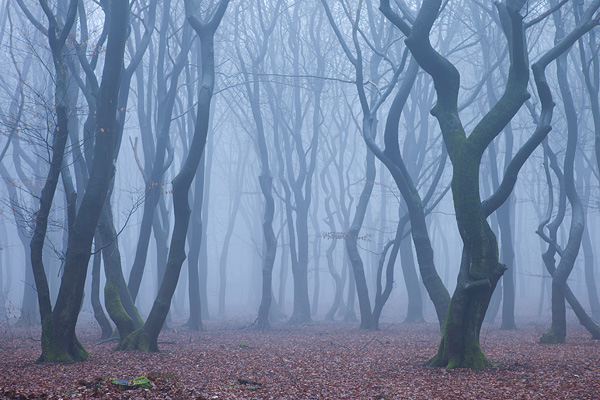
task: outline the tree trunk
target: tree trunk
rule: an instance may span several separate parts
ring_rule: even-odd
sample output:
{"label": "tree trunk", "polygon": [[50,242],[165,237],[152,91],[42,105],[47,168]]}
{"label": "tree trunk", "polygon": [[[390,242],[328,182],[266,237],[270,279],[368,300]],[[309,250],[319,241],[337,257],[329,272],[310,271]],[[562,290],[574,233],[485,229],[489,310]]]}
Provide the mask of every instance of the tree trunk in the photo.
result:
{"label": "tree trunk", "polygon": [[[172,161],[172,157],[167,158],[166,154],[169,141],[169,136],[173,110],[177,93],[179,78],[187,61],[191,43],[189,31],[186,24],[183,31],[181,48],[170,74],[169,89],[165,88],[167,78],[159,79],[159,91],[158,96],[160,100],[158,109],[157,134],[155,153],[152,163],[152,168],[146,181],[144,207],[134,262],[131,269],[128,282],[128,287],[132,297],[136,300],[145,268],[150,237],[156,216],[156,209],[164,189],[162,183],[164,174]],[[163,13],[163,17],[160,41],[161,49],[159,56],[159,73],[163,71],[163,65],[166,48],[167,27],[169,22],[170,13]],[[164,6],[165,10],[170,10],[170,1],[165,1]],[[169,227],[164,227],[167,232]]]}
{"label": "tree trunk", "polygon": [[214,15],[208,23],[202,23],[195,17],[191,15],[192,10],[191,3],[186,2],[186,12],[187,18],[199,37],[202,64],[200,91],[198,95],[198,107],[195,127],[190,149],[181,170],[173,181],[173,205],[175,216],[175,224],[173,230],[165,274],[155,301],[144,326],[131,334],[121,341],[117,349],[124,350],[138,349],[148,351],[158,351],[157,339],[166,319],[179,277],[182,265],[186,257],[185,250],[185,243],[189,224],[190,210],[188,201],[189,191],[197,170],[205,147],[208,134],[211,101],[214,88],[214,36],[230,0],[222,0],[218,5]]}
{"label": "tree trunk", "polygon": [[[242,195],[241,191],[235,191],[232,208],[230,211],[227,230],[224,238],[219,261],[219,291],[218,314],[221,318],[225,316],[226,282],[227,261],[230,242],[234,231],[235,223],[239,209]],[[235,188],[241,188],[241,179],[239,179]],[[238,165],[238,174],[243,170],[242,164]]]}
{"label": "tree trunk", "polygon": [[415,58],[421,66],[434,80],[437,96],[437,102],[431,113],[437,118],[453,167],[452,190],[457,224],[464,246],[457,286],[451,301],[437,354],[427,364],[431,366],[442,366],[448,368],[464,367],[478,369],[488,366],[489,362],[481,350],[479,343],[479,333],[493,290],[506,267],[499,263],[497,240],[486,220],[487,216],[481,202],[479,188],[479,169],[482,156],[489,144],[502,130],[529,97],[527,91],[528,71],[523,22],[518,9],[497,3],[502,24],[511,50],[511,61],[508,81],[503,96],[475,127],[472,133],[467,137],[459,117],[457,104],[460,76],[458,70],[432,47],[429,38],[431,28],[438,15],[442,1],[424,0],[406,43]]}
{"label": "tree trunk", "polygon": [[260,155],[264,158],[263,171],[259,177],[259,181],[262,193],[265,199],[265,208],[263,224],[263,231],[266,247],[262,265],[262,290],[261,301],[258,313],[258,325],[259,329],[265,329],[269,327],[269,312],[271,304],[272,294],[272,272],[276,254],[277,241],[272,228],[272,224],[274,215],[274,200],[272,194],[272,179],[269,173],[268,166],[268,162],[266,158],[266,145],[262,150],[265,152]]}
{"label": "tree trunk", "polygon": [[110,180],[113,175],[113,156],[116,130],[115,123],[118,92],[123,63],[124,50],[129,22],[129,3],[113,2],[110,11],[110,24],[103,75],[98,104],[96,136],[93,165],[87,187],[75,221],[69,235],[69,241],[66,254],[63,278],[55,307],[52,311],[44,317],[42,327],[42,354],[39,361],[73,362],[86,359],[89,355],[76,339],[75,328],[81,304],[93,238],[103,205],[108,193]]}
{"label": "tree trunk", "polygon": [[[423,313],[423,307],[419,279],[416,272],[413,254],[412,243],[407,239],[401,239],[403,238],[398,236],[396,240],[401,240],[400,247],[400,257],[408,298],[407,314],[404,323],[419,323],[424,322]],[[400,232],[401,236],[404,232]]]}
{"label": "tree trunk", "polygon": [[590,236],[589,229],[585,229],[582,244],[584,256],[585,279],[592,316],[593,320],[600,321],[600,303],[598,299],[598,293],[596,283],[594,269],[595,271],[593,248]]}
{"label": "tree trunk", "polygon": [[294,299],[292,316],[290,318],[289,322],[293,324],[299,324],[311,321],[310,308],[310,303],[308,293],[308,229],[307,225],[308,215],[308,206],[296,204],[296,225],[298,245],[298,257],[296,265],[292,268],[294,285]]}
{"label": "tree trunk", "polygon": [[[326,257],[328,269],[334,281],[334,299],[331,306],[325,316],[325,320],[329,321],[333,321],[336,313],[341,301],[341,297],[343,293],[343,289],[341,277],[335,268],[333,257],[333,253],[335,249],[337,241],[335,237],[336,228],[333,214],[331,208],[332,193],[334,189],[332,180],[327,173],[327,168],[331,161],[329,161],[322,169],[320,183],[326,197],[324,202],[326,215],[325,221],[329,229],[330,235],[326,236],[331,242],[326,250]],[[331,185],[327,185],[325,177],[327,176],[327,181]]]}
{"label": "tree trunk", "polygon": [[[568,136],[564,162],[564,190],[572,209],[571,222],[567,244],[561,255],[559,264],[552,276],[552,294],[551,298],[552,310],[552,325],[549,331],[542,336],[540,343],[563,343],[566,339],[566,312],[565,299],[567,283],[566,282],[572,270],[580,248],[585,224],[585,218],[582,205],[575,186],[573,169],[578,137],[578,130],[577,113],[573,104],[573,100],[567,77],[567,52],[557,58],[557,73],[559,86],[563,101],[567,122],[567,130]],[[557,27],[555,41],[558,42],[565,37],[559,10],[555,16],[555,23]]]}
{"label": "tree trunk", "polygon": [[141,326],[143,322],[133,302],[127,289],[126,285],[122,286],[124,282],[121,264],[121,257],[118,245],[116,230],[112,221],[112,211],[108,203],[111,201],[107,199],[98,222],[98,235],[102,248],[102,253],[106,278],[106,283],[104,288],[105,304],[108,314],[117,327],[120,337],[123,338]]}
{"label": "tree trunk", "polygon": [[191,232],[188,243],[189,247],[188,270],[188,290],[190,313],[189,318],[186,324],[190,329],[196,331],[203,330],[200,290],[199,263],[200,259],[200,248],[204,245],[202,236],[203,228],[202,214],[199,212],[202,208],[204,195],[204,177],[205,169],[204,167],[205,159],[204,155],[201,160],[194,186],[193,205],[192,209],[197,211],[192,215]]}
{"label": "tree trunk", "polygon": [[[357,319],[354,313],[354,302],[355,292],[358,296],[360,313],[360,329],[370,329],[372,314],[363,262],[357,247],[357,243],[375,181],[376,175],[376,170],[373,152],[367,152],[366,159],[366,166],[365,181],[352,223],[345,239],[345,246],[349,261],[352,267],[353,273],[350,277],[348,289],[348,307],[346,311],[345,321],[353,321]],[[376,124],[374,121],[370,124],[364,121],[363,126],[369,131],[368,135],[372,135],[376,128]]]}
{"label": "tree trunk", "polygon": [[[412,59],[407,69],[407,74],[391,105],[386,122],[384,137],[385,147],[383,152],[372,139],[364,135],[362,135],[368,147],[389,170],[406,204],[411,225],[411,233],[417,257],[420,273],[430,298],[434,304],[441,329],[446,317],[450,297],[437,272],[435,267],[432,247],[425,219],[424,203],[406,167],[399,149],[398,138],[399,120],[404,106],[418,72],[418,63]],[[440,179],[442,169],[446,159],[446,153],[443,151],[442,162],[436,180]],[[432,185],[427,197],[432,196],[434,185]]]}
{"label": "tree trunk", "polygon": [[95,250],[93,258],[92,271],[91,298],[91,302],[95,318],[101,328],[101,341],[110,338],[113,332],[112,327],[104,312],[100,299],[100,280],[101,258],[101,253],[98,245],[100,241],[97,234],[95,237]]}

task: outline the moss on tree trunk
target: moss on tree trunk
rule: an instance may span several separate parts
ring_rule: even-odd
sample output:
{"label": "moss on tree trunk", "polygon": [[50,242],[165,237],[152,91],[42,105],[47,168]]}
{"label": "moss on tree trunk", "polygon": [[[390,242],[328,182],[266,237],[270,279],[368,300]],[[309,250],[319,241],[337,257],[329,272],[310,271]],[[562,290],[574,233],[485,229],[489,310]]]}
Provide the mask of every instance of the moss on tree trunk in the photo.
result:
{"label": "moss on tree trunk", "polygon": [[90,355],[81,344],[76,337],[64,340],[60,340],[54,333],[53,320],[53,314],[51,314],[42,322],[42,334],[41,341],[42,353],[37,362],[47,362],[70,363],[87,360],[90,356]]}
{"label": "moss on tree trunk", "polygon": [[148,352],[158,352],[159,350],[156,341],[151,339],[149,335],[144,329],[143,327],[133,332],[123,339],[116,348],[115,350],[140,350]]}

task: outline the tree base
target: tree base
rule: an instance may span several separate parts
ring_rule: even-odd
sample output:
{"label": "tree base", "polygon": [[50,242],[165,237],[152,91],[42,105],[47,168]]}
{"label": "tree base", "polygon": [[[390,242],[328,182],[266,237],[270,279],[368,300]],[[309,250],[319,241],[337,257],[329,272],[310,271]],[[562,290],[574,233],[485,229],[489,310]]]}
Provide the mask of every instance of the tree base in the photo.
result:
{"label": "tree base", "polygon": [[73,343],[71,343],[68,349],[65,349],[57,343],[54,337],[52,329],[52,321],[51,317],[47,317],[42,325],[42,353],[36,362],[40,362],[62,363],[67,364],[86,360],[92,356],[90,355],[76,338],[75,338]]}
{"label": "tree base", "polygon": [[448,351],[444,345],[444,339],[442,339],[442,343],[438,352],[432,359],[425,363],[425,366],[434,367],[442,367],[447,369],[466,368],[476,370],[482,370],[492,365],[485,355],[482,351],[478,343],[473,343],[466,345],[461,355],[454,355],[450,356]]}
{"label": "tree base", "polygon": [[159,350],[156,341],[153,342],[147,333],[141,328],[133,332],[123,339],[115,349],[116,350],[139,350],[147,352],[158,352]]}
{"label": "tree base", "polygon": [[354,310],[347,310],[344,316],[344,322],[358,322],[358,319],[356,313],[355,314]]}
{"label": "tree base", "polygon": [[515,324],[511,324],[513,325],[502,325],[500,326],[500,330],[516,330],[518,329]]}
{"label": "tree base", "polygon": [[264,319],[259,317],[258,319],[257,317],[257,329],[262,331],[269,330],[270,328],[269,320],[267,318],[266,320]]}
{"label": "tree base", "polygon": [[205,330],[203,324],[201,320],[199,321],[194,321],[190,319],[183,325],[186,327],[191,331],[203,331]]}
{"label": "tree base", "polygon": [[552,327],[549,331],[542,335],[540,339],[539,343],[544,344],[556,344],[565,343],[566,339],[564,335],[557,334],[555,330]]}
{"label": "tree base", "polygon": [[297,325],[305,323],[308,323],[312,322],[310,315],[306,315],[297,313],[299,314],[293,314],[290,318],[287,323],[291,325]]}

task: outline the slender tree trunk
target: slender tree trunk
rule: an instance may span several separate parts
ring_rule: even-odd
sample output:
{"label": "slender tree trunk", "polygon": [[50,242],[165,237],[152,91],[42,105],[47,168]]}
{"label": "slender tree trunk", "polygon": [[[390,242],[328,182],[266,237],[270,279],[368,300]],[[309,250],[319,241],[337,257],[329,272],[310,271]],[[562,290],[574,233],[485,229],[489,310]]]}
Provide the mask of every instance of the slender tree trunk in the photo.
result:
{"label": "slender tree trunk", "polygon": [[113,175],[114,152],[116,131],[115,122],[118,91],[122,69],[125,44],[129,19],[129,3],[113,2],[110,11],[110,24],[103,75],[98,104],[96,136],[94,151],[94,159],[87,187],[75,221],[70,232],[62,283],[54,309],[43,318],[42,333],[42,354],[39,361],[73,362],[86,359],[89,355],[76,339],[75,328],[81,304],[93,238],[103,205],[108,193],[110,180]]}
{"label": "slender tree trunk", "polygon": [[413,254],[412,243],[407,239],[404,240],[400,237],[395,240],[401,240],[400,247],[400,259],[408,296],[408,303],[407,314],[404,323],[417,323],[424,322],[423,313],[423,305],[421,296],[419,279],[416,272]]}
{"label": "slender tree trunk", "polygon": [[[568,136],[564,162],[564,190],[572,209],[571,222],[567,244],[561,255],[559,264],[552,276],[552,325],[549,331],[542,336],[540,343],[561,343],[566,341],[566,312],[565,299],[567,283],[566,282],[572,270],[580,248],[585,224],[585,219],[582,205],[575,186],[573,169],[578,137],[578,129],[577,114],[575,110],[567,76],[567,53],[563,53],[557,60],[557,73],[559,86],[563,101],[567,122],[567,130]],[[559,41],[565,36],[559,10],[555,19],[557,29],[555,41]]]}
{"label": "slender tree trunk", "polygon": [[585,229],[582,244],[584,259],[585,278],[589,301],[593,319],[600,322],[600,303],[598,299],[598,294],[595,277],[594,269],[594,259],[593,248],[590,236],[589,229]]}
{"label": "slender tree trunk", "polygon": [[204,245],[202,236],[203,228],[202,214],[199,212],[202,208],[204,195],[204,176],[205,170],[204,166],[205,158],[203,155],[198,171],[194,186],[193,205],[193,209],[197,212],[192,214],[191,221],[191,232],[188,243],[189,247],[188,270],[188,290],[190,313],[189,318],[186,324],[191,330],[203,330],[201,301],[200,290],[199,264],[200,258],[200,248]]}
{"label": "slender tree trunk", "polygon": [[197,170],[205,147],[208,134],[211,100],[214,88],[215,73],[214,54],[214,35],[228,6],[229,0],[222,0],[218,5],[216,11],[208,23],[201,23],[196,17],[192,16],[191,2],[186,1],[186,11],[188,22],[192,25],[200,40],[201,62],[201,80],[196,121],[193,137],[189,151],[181,170],[173,181],[173,205],[175,216],[175,221],[167,265],[164,277],[151,311],[143,327],[135,331],[123,340],[117,348],[122,350],[131,349],[138,349],[148,351],[158,351],[157,339],[166,319],[179,277],[182,265],[186,257],[185,250],[185,243],[189,225],[190,210],[188,200],[189,190]]}
{"label": "slender tree trunk", "polygon": [[307,224],[308,216],[308,209],[303,205],[296,205],[296,225],[298,244],[298,260],[292,271],[294,279],[294,308],[290,319],[290,323],[303,323],[311,321],[310,310],[310,303],[308,293],[308,228]]}
{"label": "slender tree trunk", "polygon": [[94,316],[101,328],[101,341],[110,338],[113,332],[112,327],[104,312],[100,299],[100,284],[101,254],[98,244],[99,244],[100,240],[97,234],[95,237],[95,251],[93,256],[92,273],[91,296],[91,302],[94,313]]}
{"label": "slender tree trunk", "polygon": [[[265,208],[263,224],[263,231],[266,247],[262,265],[262,292],[258,315],[258,328],[265,329],[269,327],[269,312],[271,304],[272,294],[272,275],[273,265],[275,260],[277,243],[272,227],[274,212],[274,200],[272,194],[272,179],[268,170],[268,161],[263,166],[263,172],[259,177],[259,181],[263,195],[265,199]],[[262,150],[261,156],[266,159],[266,145]]]}
{"label": "slender tree trunk", "polygon": [[[380,257],[376,283],[377,287],[375,299],[375,303],[373,311],[370,329],[375,330],[379,330],[379,322],[382,310],[390,295],[393,287],[394,275],[394,270],[404,231],[407,221],[405,218],[401,218],[398,222],[395,237],[395,239],[387,244],[384,248],[381,257]],[[386,255],[391,245],[391,249],[385,273],[386,279],[385,289],[382,290],[382,286],[381,285]]]}
{"label": "slender tree trunk", "polygon": [[[187,61],[191,43],[189,31],[186,24],[183,31],[181,48],[170,75],[169,88],[164,87],[165,83],[160,83],[159,97],[161,101],[158,110],[157,136],[154,156],[151,171],[146,182],[146,191],[144,201],[144,208],[135,257],[128,280],[128,288],[134,300],[137,298],[146,262],[151,233],[154,226],[154,219],[156,215],[156,208],[160,201],[161,195],[164,189],[162,184],[164,173],[172,161],[171,157],[166,156],[174,106],[177,93],[179,77]],[[162,50],[159,56],[159,73],[163,72],[164,52],[166,48],[166,35],[169,18],[169,13],[163,13],[162,32],[160,41]],[[171,0],[164,2],[164,9],[169,10]],[[161,73],[163,81],[167,80]],[[168,227],[164,228],[168,231]]]}
{"label": "slender tree trunk", "polygon": [[[242,196],[241,191],[234,193],[233,196],[233,203],[231,211],[230,209],[227,231],[223,241],[219,263],[219,293],[218,314],[221,318],[225,316],[225,310],[227,267],[227,261],[230,243],[234,230],[236,220]],[[241,188],[241,180],[238,179],[238,184],[235,188]],[[240,173],[243,169],[241,163],[238,167]]]}
{"label": "slender tree trunk", "polygon": [[[209,192],[210,194],[211,175],[210,171],[212,164],[212,156],[213,152],[212,141],[208,139],[205,152],[204,175],[204,182],[203,184],[205,196],[203,198],[202,206],[200,209],[202,222],[200,250],[198,267],[199,273],[199,290],[201,311],[202,319],[207,320],[211,319],[208,305],[208,241],[207,233],[209,217],[210,201]],[[213,129],[209,126],[211,130]]]}
{"label": "slender tree trunk", "polygon": [[[112,219],[112,211],[108,203],[111,200],[107,200],[98,221],[98,235],[102,248],[102,253],[106,278],[106,283],[104,289],[105,304],[108,314],[117,327],[120,337],[123,338],[141,326],[143,322],[127,290],[126,284],[123,288],[124,281],[121,264],[121,257],[118,245],[117,236]],[[124,307],[127,303],[128,307]]]}
{"label": "slender tree trunk", "polygon": [[[372,314],[363,262],[358,250],[357,243],[373,188],[376,176],[376,171],[373,152],[367,152],[366,161],[366,166],[365,181],[352,223],[345,239],[346,250],[353,272],[350,277],[348,289],[348,298],[346,314],[344,318],[345,321],[353,321],[357,319],[354,313],[354,302],[355,294],[358,294],[361,321],[360,325],[361,329],[369,329],[371,326],[371,320]],[[376,126],[375,121],[370,124],[364,121],[363,126],[370,132],[375,132]]]}
{"label": "slender tree trunk", "polygon": [[334,189],[332,180],[327,173],[327,168],[331,162],[330,160],[322,169],[320,183],[326,197],[324,203],[326,216],[325,221],[327,224],[330,234],[325,236],[331,241],[326,250],[327,267],[334,281],[334,298],[332,304],[327,312],[324,319],[328,321],[333,321],[336,312],[339,307],[343,290],[342,281],[340,276],[335,267],[333,255],[337,243],[336,234],[335,236],[336,229],[334,217],[331,208],[332,193]]}

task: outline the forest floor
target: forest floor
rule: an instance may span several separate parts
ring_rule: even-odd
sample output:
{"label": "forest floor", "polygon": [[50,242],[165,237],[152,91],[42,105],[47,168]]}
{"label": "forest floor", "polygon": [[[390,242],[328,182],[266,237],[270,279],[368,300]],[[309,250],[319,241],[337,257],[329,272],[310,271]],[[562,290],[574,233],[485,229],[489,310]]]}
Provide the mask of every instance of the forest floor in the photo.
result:
{"label": "forest floor", "polygon": [[[483,350],[495,365],[482,371],[459,369],[450,371],[422,366],[435,352],[440,337],[436,324],[384,324],[380,332],[359,331],[356,324],[319,322],[295,327],[277,324],[271,331],[261,332],[238,323],[208,322],[205,332],[191,332],[182,326],[166,331],[160,337],[160,353],[111,351],[116,343],[97,344],[100,329],[90,323],[78,325],[78,337],[93,357],[88,361],[67,365],[35,363],[40,353],[39,328],[0,326],[0,398],[26,399],[35,398],[62,398],[261,399],[600,399],[600,342],[592,340],[582,327],[569,327],[568,343],[560,345],[540,345],[538,341],[546,326],[523,322],[517,331],[504,331],[484,326],[481,339]],[[129,380],[140,376],[150,377],[151,385],[148,389],[120,390],[109,381],[116,378]]]}

